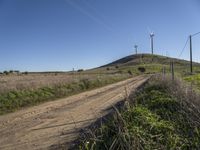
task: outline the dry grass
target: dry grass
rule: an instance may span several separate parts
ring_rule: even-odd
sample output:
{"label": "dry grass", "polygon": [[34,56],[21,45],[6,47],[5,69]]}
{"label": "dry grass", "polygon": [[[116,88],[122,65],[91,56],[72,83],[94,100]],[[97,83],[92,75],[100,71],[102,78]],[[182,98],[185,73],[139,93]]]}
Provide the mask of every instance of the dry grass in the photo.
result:
{"label": "dry grass", "polygon": [[109,74],[105,75],[101,74],[102,75],[88,74],[82,74],[59,74],[55,75],[49,74],[34,74],[22,76],[16,76],[12,75],[2,77],[2,81],[4,81],[3,86],[1,86],[0,99],[0,115],[11,112],[15,111],[23,107],[31,106],[40,104],[40,103],[64,97],[70,96],[74,94],[77,94],[84,91],[89,90],[103,86],[123,80],[132,76],[125,74]]}
{"label": "dry grass", "polygon": [[[0,76],[0,93],[4,93],[9,91],[24,90],[28,90],[26,89],[34,90],[43,87],[50,87],[64,84],[69,83],[76,82],[80,80],[87,79],[92,79],[103,78],[111,76],[114,76],[112,75],[106,74],[108,75],[88,74],[81,74],[77,73],[73,74],[63,73],[56,73],[42,74],[37,73],[39,74],[30,74],[26,75],[22,74],[18,75],[8,75]],[[116,76],[118,75],[113,75]]]}

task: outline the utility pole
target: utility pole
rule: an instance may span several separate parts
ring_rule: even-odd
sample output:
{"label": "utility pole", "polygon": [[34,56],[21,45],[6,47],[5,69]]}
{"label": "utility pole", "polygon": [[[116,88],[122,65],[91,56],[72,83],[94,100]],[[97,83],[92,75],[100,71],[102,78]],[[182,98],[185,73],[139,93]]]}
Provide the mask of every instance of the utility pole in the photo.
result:
{"label": "utility pole", "polygon": [[137,55],[137,51],[138,45],[136,45],[134,46],[135,50],[135,52]]}
{"label": "utility pole", "polygon": [[165,66],[163,64],[163,68],[162,73],[164,78],[165,78],[166,70]]}
{"label": "utility pole", "polygon": [[170,62],[170,67],[172,80],[174,80],[174,61],[172,59]]}
{"label": "utility pole", "polygon": [[151,51],[153,56],[154,52],[154,44],[153,41],[154,43],[153,38],[155,35],[154,33],[150,33],[151,45]]}
{"label": "utility pole", "polygon": [[190,42],[190,67],[191,75],[193,73],[193,69],[192,58],[192,35],[189,36]]}

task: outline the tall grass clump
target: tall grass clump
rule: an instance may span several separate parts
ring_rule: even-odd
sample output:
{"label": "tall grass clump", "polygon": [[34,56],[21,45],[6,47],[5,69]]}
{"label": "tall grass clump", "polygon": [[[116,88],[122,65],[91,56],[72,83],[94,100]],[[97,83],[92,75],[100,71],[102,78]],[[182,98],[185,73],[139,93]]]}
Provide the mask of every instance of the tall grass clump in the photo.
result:
{"label": "tall grass clump", "polygon": [[177,79],[173,81],[167,77],[154,76],[144,87],[138,90],[135,94],[130,97],[130,107],[120,109],[120,110],[115,109],[115,111],[111,117],[107,118],[105,122],[100,125],[96,128],[87,129],[80,139],[79,149],[94,149],[98,150],[103,149],[116,149],[125,150],[134,149],[138,150],[161,149],[200,149],[200,143],[200,96],[193,90],[185,85],[182,81]]}

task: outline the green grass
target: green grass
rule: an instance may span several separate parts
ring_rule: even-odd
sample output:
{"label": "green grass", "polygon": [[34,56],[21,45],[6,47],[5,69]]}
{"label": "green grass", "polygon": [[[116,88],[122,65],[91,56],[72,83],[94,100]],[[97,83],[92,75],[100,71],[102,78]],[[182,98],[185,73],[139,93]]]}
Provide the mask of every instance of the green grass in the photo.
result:
{"label": "green grass", "polygon": [[186,77],[184,77],[184,80],[189,82],[190,83],[194,84],[200,91],[200,74],[196,74],[194,75],[190,75]]}
{"label": "green grass", "polygon": [[[81,142],[78,149],[94,149],[98,150],[103,149],[143,149],[147,150],[160,149],[199,149],[200,145],[200,124],[199,120],[200,116],[200,112],[192,106],[192,99],[189,104],[187,101],[191,98],[187,96],[184,89],[176,90],[182,88],[177,81],[173,82],[167,79],[164,81],[160,79],[153,79],[146,85],[145,85],[144,89],[136,93],[132,100],[132,105],[120,111],[117,110],[115,114],[110,118],[101,126],[97,129],[93,129],[87,137],[80,140]],[[178,91],[175,94],[174,91]]]}
{"label": "green grass", "polygon": [[112,75],[114,76],[108,76],[98,77],[95,79],[83,79],[79,81],[71,83],[67,83],[60,85],[53,86],[49,87],[45,87],[34,90],[27,89],[25,90],[10,91],[6,93],[1,94],[0,97],[0,115],[16,111],[23,107],[31,106],[36,105],[40,103],[60,98],[65,97],[82,92],[88,90],[89,90],[109,84],[114,83],[128,78],[131,76],[125,75],[118,76]]}
{"label": "green grass", "polygon": [[[175,74],[180,77],[185,77],[189,75],[190,71],[190,62],[185,60],[181,60],[179,59],[162,56],[158,55],[144,54],[139,54],[137,55],[131,55],[123,58],[105,66],[103,66],[103,67],[90,70],[92,73],[92,71],[107,72],[118,72],[118,71],[122,72],[126,72],[129,70],[131,70],[133,74],[135,74],[137,75],[142,73],[138,71],[138,67],[145,67],[146,71],[145,73],[148,74],[157,73],[161,73],[164,66],[166,69],[166,73],[170,73],[170,61],[174,60],[174,66]],[[193,63],[193,69],[194,73],[200,73],[200,64],[196,63]],[[105,69],[109,68],[110,70],[108,71]],[[117,68],[115,67],[118,66]]]}

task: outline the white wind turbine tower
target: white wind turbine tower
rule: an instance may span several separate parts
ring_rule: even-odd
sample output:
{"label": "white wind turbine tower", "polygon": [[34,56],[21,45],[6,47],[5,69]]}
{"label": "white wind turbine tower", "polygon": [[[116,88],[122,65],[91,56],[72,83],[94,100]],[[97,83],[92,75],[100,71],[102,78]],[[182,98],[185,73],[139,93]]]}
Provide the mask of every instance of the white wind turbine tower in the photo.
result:
{"label": "white wind turbine tower", "polygon": [[148,33],[149,31],[150,39],[150,44],[152,56],[154,53],[154,39],[153,39],[155,35],[153,31],[152,33],[152,29],[151,31],[149,27],[147,27]]}
{"label": "white wind turbine tower", "polygon": [[135,51],[136,55],[137,53],[138,45],[134,45]]}
{"label": "white wind turbine tower", "polygon": [[152,31],[150,34],[151,49],[152,55],[154,54],[154,43],[153,38],[155,35]]}

